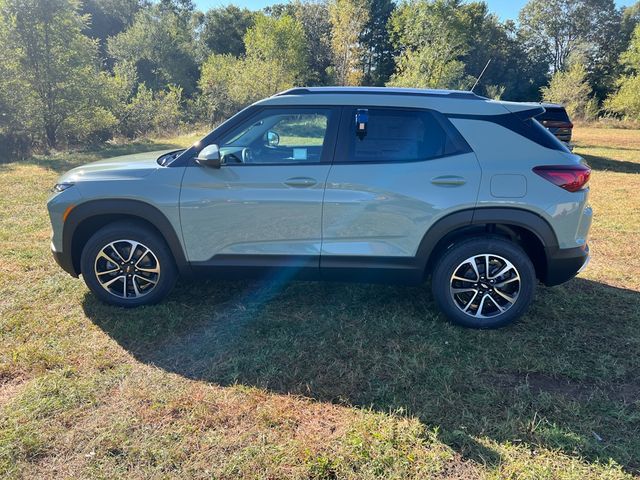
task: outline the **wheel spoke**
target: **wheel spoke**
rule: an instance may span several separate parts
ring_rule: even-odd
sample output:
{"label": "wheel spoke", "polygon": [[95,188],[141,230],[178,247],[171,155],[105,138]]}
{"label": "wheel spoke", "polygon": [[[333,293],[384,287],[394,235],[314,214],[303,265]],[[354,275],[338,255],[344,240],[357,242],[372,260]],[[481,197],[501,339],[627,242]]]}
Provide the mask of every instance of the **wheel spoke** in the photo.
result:
{"label": "wheel spoke", "polygon": [[515,281],[519,281],[520,280],[519,276],[517,276],[510,279],[508,279],[502,282],[498,283],[495,284],[495,288],[503,287],[504,286]]}
{"label": "wheel spoke", "polygon": [[488,294],[484,294],[480,302],[480,304],[475,314],[473,315],[476,317],[483,317],[482,312],[487,295]]}
{"label": "wheel spoke", "polygon": [[467,304],[465,306],[462,311],[466,313],[473,302],[476,298],[479,292],[477,289],[474,294]]}
{"label": "wheel spoke", "polygon": [[139,297],[141,295],[136,282],[136,277],[138,276],[134,276],[131,280],[131,282],[133,286],[135,294],[135,297]]}
{"label": "wheel spoke", "polygon": [[138,269],[139,268],[138,265],[140,262],[150,251],[149,249],[145,247],[145,251],[143,253],[138,259],[135,263],[135,265]]}
{"label": "wheel spoke", "polygon": [[500,311],[501,313],[505,311],[505,309],[497,303],[495,299],[492,296],[488,295],[487,295],[488,297],[492,302]]}
{"label": "wheel spoke", "polygon": [[120,269],[120,268],[116,266],[114,269],[113,269],[100,272],[95,271],[98,276],[114,273],[119,271]]}
{"label": "wheel spoke", "polygon": [[475,282],[480,280],[480,274],[478,268],[477,269],[476,258],[474,257],[465,262],[466,263],[470,263],[476,276]]}
{"label": "wheel spoke", "polygon": [[120,259],[121,262],[125,262],[125,260],[118,250],[116,248],[114,244],[118,242],[113,242],[108,245],[116,254]]}
{"label": "wheel spoke", "polygon": [[510,263],[506,263],[508,264],[503,268],[496,274],[487,278],[491,278],[493,279],[501,277],[503,275],[513,268],[515,268]]}
{"label": "wheel spoke", "polygon": [[121,275],[119,276],[114,278],[102,284],[106,288],[113,284],[116,280],[127,278],[123,275]]}
{"label": "wheel spoke", "polygon": [[476,292],[479,290],[475,288],[451,288],[451,292],[454,294],[458,294],[472,292]]}
{"label": "wheel spoke", "polygon": [[157,280],[155,280],[138,275],[134,275],[135,278],[138,278],[143,280],[153,285],[155,285],[157,282]]}
{"label": "wheel spoke", "polygon": [[128,263],[132,261],[134,254],[139,244],[138,242],[130,242],[131,244],[131,248],[128,259],[125,261]]}
{"label": "wheel spoke", "polygon": [[470,279],[458,276],[454,274],[452,277],[453,280],[456,280],[469,283],[473,283],[477,281],[477,280]]}
{"label": "wheel spoke", "polygon": [[139,267],[138,265],[137,269],[142,272],[149,273],[159,273],[159,266],[153,267],[154,268]]}
{"label": "wheel spoke", "polygon": [[497,289],[493,290],[499,295],[508,301],[513,304],[515,302],[516,298],[508,295]]}
{"label": "wheel spoke", "polygon": [[99,254],[98,253],[98,258],[104,258],[109,262],[113,264],[118,264],[118,261],[109,256],[104,250],[101,250]]}

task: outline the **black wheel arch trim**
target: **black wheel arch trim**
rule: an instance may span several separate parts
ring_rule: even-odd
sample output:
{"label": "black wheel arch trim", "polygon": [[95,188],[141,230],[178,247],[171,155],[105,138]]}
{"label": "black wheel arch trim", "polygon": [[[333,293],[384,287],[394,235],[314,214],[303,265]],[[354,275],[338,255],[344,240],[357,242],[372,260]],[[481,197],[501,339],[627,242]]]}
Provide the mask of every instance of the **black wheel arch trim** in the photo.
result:
{"label": "black wheel arch trim", "polygon": [[74,236],[79,226],[85,221],[95,217],[105,215],[114,216],[121,215],[125,217],[137,217],[149,223],[156,228],[166,242],[174,258],[177,267],[181,275],[189,275],[191,270],[177,233],[168,219],[157,207],[139,200],[127,199],[102,199],[98,200],[91,200],[80,204],[73,208],[64,222],[62,240],[62,251],[58,255],[58,263],[68,272],[76,276],[80,273],[73,260],[74,256]]}
{"label": "black wheel arch trim", "polygon": [[425,269],[437,245],[448,235],[463,228],[487,224],[504,224],[517,226],[532,232],[541,242],[546,251],[558,251],[558,241],[553,229],[545,219],[536,213],[516,207],[479,207],[455,212],[447,215],[435,222],[425,234],[419,246],[416,258]]}

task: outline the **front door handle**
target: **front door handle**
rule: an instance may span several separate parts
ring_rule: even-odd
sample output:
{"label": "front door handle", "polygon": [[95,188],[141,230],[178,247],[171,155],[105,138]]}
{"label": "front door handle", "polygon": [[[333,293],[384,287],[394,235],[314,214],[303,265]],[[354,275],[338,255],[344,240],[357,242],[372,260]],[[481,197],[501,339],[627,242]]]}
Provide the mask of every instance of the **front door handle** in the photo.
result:
{"label": "front door handle", "polygon": [[435,185],[448,186],[458,186],[466,184],[466,179],[460,176],[450,175],[445,175],[441,176],[435,177],[430,182]]}
{"label": "front door handle", "polygon": [[318,182],[314,179],[309,177],[293,177],[284,181],[285,184],[291,187],[298,188],[307,188],[315,185]]}

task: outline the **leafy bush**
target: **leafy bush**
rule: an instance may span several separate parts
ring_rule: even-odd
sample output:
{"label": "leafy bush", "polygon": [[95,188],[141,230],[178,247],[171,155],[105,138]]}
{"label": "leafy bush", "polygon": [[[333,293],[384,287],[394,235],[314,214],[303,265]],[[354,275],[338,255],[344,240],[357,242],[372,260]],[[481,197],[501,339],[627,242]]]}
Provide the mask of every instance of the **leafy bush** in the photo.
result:
{"label": "leafy bush", "polygon": [[168,90],[155,93],[144,84],[139,84],[136,93],[120,112],[119,122],[117,128],[119,134],[131,138],[152,133],[164,133],[177,128],[181,120],[181,107],[182,91],[180,87],[170,86]]}
{"label": "leafy bush", "polygon": [[587,80],[587,71],[584,65],[580,59],[576,58],[570,62],[569,68],[565,71],[559,71],[554,74],[548,86],[541,89],[544,102],[557,103],[565,106],[570,118],[577,120],[590,120],[596,117],[598,113],[598,108],[596,100],[592,96],[592,90]]}
{"label": "leafy bush", "polygon": [[242,108],[258,100],[294,86],[294,76],[282,66],[279,62],[252,57],[238,58],[228,55],[214,55],[210,56],[203,66],[199,86],[207,106],[207,116],[211,123],[226,118]]}
{"label": "leafy bush", "polygon": [[618,81],[618,91],[605,100],[605,108],[610,111],[620,114],[625,117],[636,120],[640,120],[640,75],[629,75],[621,77]]}

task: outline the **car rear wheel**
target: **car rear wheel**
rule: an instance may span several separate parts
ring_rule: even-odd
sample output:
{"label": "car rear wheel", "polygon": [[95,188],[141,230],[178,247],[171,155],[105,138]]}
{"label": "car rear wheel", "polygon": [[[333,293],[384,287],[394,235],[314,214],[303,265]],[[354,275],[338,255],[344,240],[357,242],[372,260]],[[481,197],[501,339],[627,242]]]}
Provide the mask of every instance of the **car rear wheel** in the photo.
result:
{"label": "car rear wheel", "polygon": [[153,230],[128,222],[118,222],[104,227],[93,235],[86,244],[81,255],[81,273],[89,289],[103,302],[124,307],[133,307],[156,303],[165,298],[174,286],[177,276],[177,271],[174,260],[169,249],[162,238]]}
{"label": "car rear wheel", "polygon": [[437,304],[445,315],[454,323],[473,328],[497,328],[508,324],[519,318],[527,309],[533,299],[536,280],[534,267],[527,255],[517,244],[500,237],[476,237],[455,244],[446,251],[434,269],[432,281],[432,291]]}

